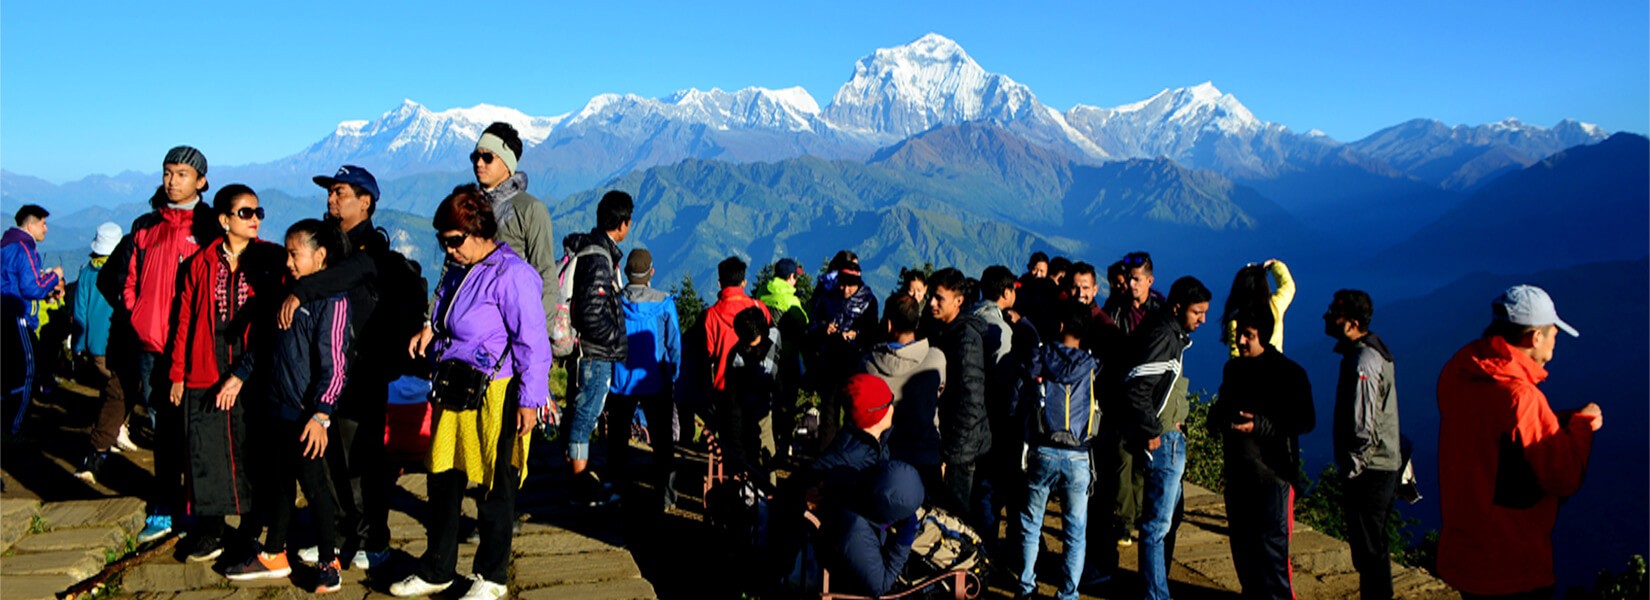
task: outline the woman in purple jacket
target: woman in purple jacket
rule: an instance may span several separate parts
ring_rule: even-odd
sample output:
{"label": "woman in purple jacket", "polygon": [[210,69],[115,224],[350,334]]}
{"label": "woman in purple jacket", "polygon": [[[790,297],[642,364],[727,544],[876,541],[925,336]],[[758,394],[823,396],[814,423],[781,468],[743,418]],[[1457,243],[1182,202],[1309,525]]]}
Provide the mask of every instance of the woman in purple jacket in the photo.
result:
{"label": "woman in purple jacket", "polygon": [[[484,490],[478,509],[480,543],[473,563],[473,581],[465,598],[502,598],[507,591],[515,494],[526,475],[528,434],[535,427],[540,409],[550,403],[548,381],[551,358],[539,273],[505,244],[494,241],[498,227],[492,208],[473,185],[457,187],[438,207],[433,223],[450,264],[437,289],[430,324],[409,343],[413,358],[432,357],[439,362],[433,399],[436,410],[428,476],[429,543],[415,573],[389,588],[395,596],[427,596],[444,590],[455,581],[460,507],[466,488],[473,483]],[[465,408],[466,401],[480,396],[479,408]],[[473,387],[462,384],[467,380],[483,382]]]}

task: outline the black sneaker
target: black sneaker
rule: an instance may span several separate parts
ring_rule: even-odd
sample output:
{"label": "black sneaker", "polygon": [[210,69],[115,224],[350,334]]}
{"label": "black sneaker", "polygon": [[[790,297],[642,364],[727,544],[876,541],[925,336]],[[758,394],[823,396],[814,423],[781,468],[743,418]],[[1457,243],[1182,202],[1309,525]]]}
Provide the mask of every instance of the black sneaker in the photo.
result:
{"label": "black sneaker", "polygon": [[318,566],[317,583],[314,593],[321,594],[338,592],[341,588],[340,560],[335,559],[327,564]]}
{"label": "black sneaker", "polygon": [[224,552],[225,544],[219,536],[206,535],[200,537],[188,555],[187,560],[191,562],[202,562],[214,560]]}
{"label": "black sneaker", "polygon": [[95,484],[99,475],[104,462],[107,456],[107,452],[100,452],[93,450],[83,460],[76,472],[75,477],[89,484]]}

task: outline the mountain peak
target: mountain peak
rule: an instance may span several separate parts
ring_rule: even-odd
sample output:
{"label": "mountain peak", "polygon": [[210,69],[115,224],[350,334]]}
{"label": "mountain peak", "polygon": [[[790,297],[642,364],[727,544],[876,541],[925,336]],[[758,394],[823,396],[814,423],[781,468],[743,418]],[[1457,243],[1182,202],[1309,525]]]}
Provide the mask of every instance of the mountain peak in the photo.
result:
{"label": "mountain peak", "polygon": [[988,73],[955,42],[941,35],[931,33],[905,45],[879,49],[857,61],[852,78],[839,89],[824,113],[827,120],[840,127],[901,138],[941,125],[985,119],[1009,120],[1024,114],[1036,104],[1035,98],[1028,88],[1003,75]]}
{"label": "mountain peak", "polygon": [[885,52],[892,54],[899,53],[909,55],[926,57],[931,59],[945,61],[960,60],[972,62],[961,46],[953,40],[942,35],[931,32],[905,45],[893,48],[879,50],[878,54]]}

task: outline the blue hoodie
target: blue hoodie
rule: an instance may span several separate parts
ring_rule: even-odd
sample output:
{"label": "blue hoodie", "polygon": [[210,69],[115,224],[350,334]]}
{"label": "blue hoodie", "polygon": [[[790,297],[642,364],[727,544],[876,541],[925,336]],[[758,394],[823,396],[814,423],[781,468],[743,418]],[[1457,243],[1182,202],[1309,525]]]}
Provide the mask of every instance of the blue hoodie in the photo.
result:
{"label": "blue hoodie", "polygon": [[18,227],[12,227],[0,237],[0,296],[8,313],[26,316],[28,326],[31,330],[39,327],[34,301],[48,298],[59,282],[58,274],[46,272],[32,235]]}
{"label": "blue hoodie", "polygon": [[84,351],[93,356],[105,356],[114,310],[107,300],[97,289],[96,282],[103,263],[89,261],[79,272],[78,283],[73,306],[74,319],[79,329],[78,335],[74,337],[74,351],[78,353]]}
{"label": "blue hoodie", "polygon": [[631,284],[625,288],[622,302],[628,346],[626,360],[615,365],[611,387],[613,393],[625,395],[651,395],[667,390],[666,383],[675,383],[682,358],[682,349],[679,317],[676,309],[674,296],[641,284]]}

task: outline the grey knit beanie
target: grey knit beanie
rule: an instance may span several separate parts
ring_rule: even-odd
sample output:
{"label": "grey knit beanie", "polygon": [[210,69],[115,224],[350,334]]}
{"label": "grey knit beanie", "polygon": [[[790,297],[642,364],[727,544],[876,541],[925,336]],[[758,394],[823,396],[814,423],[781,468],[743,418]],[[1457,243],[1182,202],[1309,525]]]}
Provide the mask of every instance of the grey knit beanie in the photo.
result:
{"label": "grey knit beanie", "polygon": [[197,149],[186,145],[182,145],[172,148],[167,154],[162,164],[183,164],[188,165],[195,169],[201,177],[206,176],[208,169],[207,158]]}

